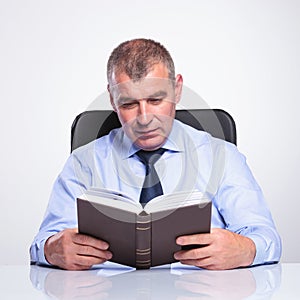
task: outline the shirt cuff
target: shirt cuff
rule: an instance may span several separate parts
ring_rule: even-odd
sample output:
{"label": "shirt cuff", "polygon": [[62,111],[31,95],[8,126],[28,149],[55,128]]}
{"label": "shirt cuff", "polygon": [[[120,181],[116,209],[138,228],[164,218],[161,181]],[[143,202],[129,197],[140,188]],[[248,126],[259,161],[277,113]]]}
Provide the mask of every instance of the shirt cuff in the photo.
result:
{"label": "shirt cuff", "polygon": [[44,246],[48,238],[48,237],[38,242],[36,241],[31,247],[30,249],[31,263],[33,263],[45,265],[50,266],[51,264],[46,260],[44,252]]}
{"label": "shirt cuff", "polygon": [[257,235],[247,235],[247,237],[251,239],[254,243],[256,247],[256,252],[254,260],[252,264],[251,264],[252,266],[256,265],[263,264],[267,261],[265,261],[266,253],[266,248],[267,246],[265,240],[261,237]]}

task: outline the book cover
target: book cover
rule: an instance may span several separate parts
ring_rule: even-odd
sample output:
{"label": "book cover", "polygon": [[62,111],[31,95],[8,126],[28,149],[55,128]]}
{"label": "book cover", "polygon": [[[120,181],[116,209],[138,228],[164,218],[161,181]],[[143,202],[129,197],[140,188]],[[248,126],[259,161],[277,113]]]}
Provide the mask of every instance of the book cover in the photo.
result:
{"label": "book cover", "polygon": [[175,243],[177,236],[201,233],[206,233],[210,232],[211,217],[211,201],[205,197],[199,192],[182,192],[170,195],[162,195],[150,201],[144,208],[133,200],[117,192],[98,190],[95,189],[77,198],[78,227],[80,233],[87,234],[105,241],[109,243],[109,249],[113,255],[111,261],[137,268],[143,269],[164,264],[168,264],[176,261],[173,256],[175,253],[183,248]]}

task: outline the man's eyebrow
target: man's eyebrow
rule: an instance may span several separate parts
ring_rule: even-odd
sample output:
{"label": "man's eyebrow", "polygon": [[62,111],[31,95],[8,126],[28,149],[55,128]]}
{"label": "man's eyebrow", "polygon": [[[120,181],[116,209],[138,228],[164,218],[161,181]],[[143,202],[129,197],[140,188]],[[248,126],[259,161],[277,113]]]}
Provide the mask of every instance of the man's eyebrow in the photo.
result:
{"label": "man's eyebrow", "polygon": [[[158,91],[150,95],[143,97],[143,99],[150,98],[165,97],[167,96],[167,92],[163,90],[159,90],[161,91]],[[128,102],[137,101],[140,99],[132,98],[133,97],[120,96],[117,101],[119,102],[117,103],[124,103]]]}
{"label": "man's eyebrow", "polygon": [[116,100],[120,103],[131,102],[132,101],[136,101],[138,100],[131,97],[121,96]]}
{"label": "man's eyebrow", "polygon": [[163,90],[159,91],[158,91],[153,94],[148,96],[147,98],[163,97],[167,96],[167,92]]}

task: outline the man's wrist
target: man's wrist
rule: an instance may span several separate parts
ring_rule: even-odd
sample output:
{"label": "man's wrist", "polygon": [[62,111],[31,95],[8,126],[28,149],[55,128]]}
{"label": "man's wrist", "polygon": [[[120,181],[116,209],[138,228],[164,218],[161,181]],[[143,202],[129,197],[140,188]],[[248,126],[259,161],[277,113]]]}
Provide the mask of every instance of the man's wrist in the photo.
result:
{"label": "man's wrist", "polygon": [[245,245],[245,249],[246,253],[245,258],[245,264],[241,265],[247,267],[248,266],[252,265],[256,256],[256,246],[254,242],[251,238],[245,237],[244,237],[246,242]]}
{"label": "man's wrist", "polygon": [[52,239],[54,235],[51,235],[53,236],[48,237],[44,244],[44,257],[48,264],[54,265],[53,264],[51,261],[51,252],[50,247],[51,249],[51,239]]}

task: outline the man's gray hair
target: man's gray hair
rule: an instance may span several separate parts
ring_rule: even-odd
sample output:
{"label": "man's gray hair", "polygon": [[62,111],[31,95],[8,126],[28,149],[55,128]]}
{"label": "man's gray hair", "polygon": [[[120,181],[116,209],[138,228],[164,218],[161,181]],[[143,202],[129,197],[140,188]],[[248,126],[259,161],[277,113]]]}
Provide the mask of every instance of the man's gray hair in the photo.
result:
{"label": "man's gray hair", "polygon": [[107,65],[107,79],[110,84],[113,72],[117,75],[124,73],[129,76],[131,80],[138,81],[145,77],[152,69],[155,64],[162,63],[167,67],[170,80],[175,80],[175,69],[173,60],[167,49],[163,45],[153,40],[140,38],[142,39],[135,39],[123,42],[111,52]]}

